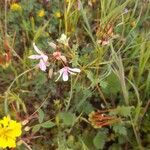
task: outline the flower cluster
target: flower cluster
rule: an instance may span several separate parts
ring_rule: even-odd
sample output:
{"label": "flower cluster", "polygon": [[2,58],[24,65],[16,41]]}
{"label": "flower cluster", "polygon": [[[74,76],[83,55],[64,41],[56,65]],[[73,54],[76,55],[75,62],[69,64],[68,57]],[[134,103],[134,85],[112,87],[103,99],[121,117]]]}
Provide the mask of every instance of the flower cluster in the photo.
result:
{"label": "flower cluster", "polygon": [[17,3],[13,3],[10,7],[11,10],[14,11],[21,11],[22,9],[21,5]]}
{"label": "flower cluster", "polygon": [[37,13],[38,17],[42,17],[41,18],[45,16],[45,11],[46,10],[42,9],[40,11],[39,9],[38,15]]}
{"label": "flower cluster", "polygon": [[16,147],[16,138],[20,136],[22,132],[21,129],[21,123],[19,123],[13,120],[12,121],[8,115],[7,117],[5,117],[1,120],[0,121],[0,147],[3,148],[12,148]]}
{"label": "flower cluster", "polygon": [[[80,73],[81,70],[78,68],[71,68],[67,66],[67,60],[65,56],[63,55],[62,55],[61,51],[58,51],[57,49],[57,45],[55,43],[51,42],[48,44],[55,50],[51,56],[52,56],[52,59],[57,60],[61,62],[63,66],[63,68],[58,71],[59,73],[59,75],[56,81],[58,81],[58,79],[62,76],[63,81],[68,81],[69,78],[69,74],[74,75],[76,75],[76,73]],[[28,58],[36,60],[39,60],[38,66],[42,71],[46,71],[46,70],[49,65],[50,64],[48,60],[50,58],[39,49],[38,48],[35,44],[34,42],[33,44],[34,50],[35,50],[37,54],[36,55],[32,55],[28,57]],[[69,46],[69,38],[64,34],[62,34],[60,38],[56,40],[59,42],[59,43],[64,45],[65,46]],[[50,71],[52,70],[51,68]],[[50,74],[52,74],[51,72]]]}
{"label": "flower cluster", "polygon": [[61,12],[60,11],[56,11],[54,14],[54,15],[56,18],[60,18],[61,16]]}
{"label": "flower cluster", "polygon": [[112,25],[108,24],[106,27],[102,28],[103,27],[98,27],[97,32],[96,30],[97,39],[98,37],[97,43],[103,45],[101,46],[109,45],[112,38],[113,39],[117,37],[118,36],[114,35],[114,30],[113,32],[114,28]]}

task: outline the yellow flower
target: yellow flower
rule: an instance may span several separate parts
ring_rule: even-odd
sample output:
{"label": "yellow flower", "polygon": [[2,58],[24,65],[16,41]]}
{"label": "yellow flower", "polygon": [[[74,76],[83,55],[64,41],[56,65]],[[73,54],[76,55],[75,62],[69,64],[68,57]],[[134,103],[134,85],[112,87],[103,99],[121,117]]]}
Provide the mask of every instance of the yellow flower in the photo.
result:
{"label": "yellow flower", "polygon": [[11,120],[9,116],[5,117],[4,116],[3,120],[0,120],[0,147],[3,148],[7,148],[5,147],[12,148],[16,147],[16,138],[20,136],[22,132],[21,129],[21,123],[17,123],[16,121],[12,120]]}
{"label": "yellow flower", "polygon": [[61,17],[61,13],[58,11],[54,13],[55,17],[60,18]]}
{"label": "yellow flower", "polygon": [[17,4],[18,3],[13,3],[10,7],[11,10],[14,11],[21,11],[22,9],[21,5]]}
{"label": "yellow flower", "polygon": [[39,11],[38,14],[39,17],[44,17],[45,15],[45,10],[43,9]]}

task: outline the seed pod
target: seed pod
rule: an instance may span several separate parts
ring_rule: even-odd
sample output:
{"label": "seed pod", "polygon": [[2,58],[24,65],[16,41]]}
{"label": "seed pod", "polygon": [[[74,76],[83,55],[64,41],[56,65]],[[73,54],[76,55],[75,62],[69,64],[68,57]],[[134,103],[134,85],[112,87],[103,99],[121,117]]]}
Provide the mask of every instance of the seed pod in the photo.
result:
{"label": "seed pod", "polygon": [[48,77],[51,79],[53,75],[53,68],[50,68],[48,73]]}

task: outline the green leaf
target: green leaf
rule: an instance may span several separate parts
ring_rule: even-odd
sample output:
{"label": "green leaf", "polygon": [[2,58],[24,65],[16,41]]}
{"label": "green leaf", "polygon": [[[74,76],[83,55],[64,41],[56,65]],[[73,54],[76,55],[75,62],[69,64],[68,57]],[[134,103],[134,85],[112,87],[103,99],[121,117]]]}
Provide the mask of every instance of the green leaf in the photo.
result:
{"label": "green leaf", "polygon": [[39,123],[42,123],[45,115],[42,109],[39,109],[38,111],[38,115]]}
{"label": "green leaf", "polygon": [[47,128],[51,128],[55,126],[55,123],[54,123],[49,120],[50,121],[43,122],[45,123],[39,124],[42,126],[40,127]]}
{"label": "green leaf", "polygon": [[33,126],[32,131],[34,133],[38,132],[40,130],[41,126],[40,124]]}
{"label": "green leaf", "polygon": [[91,87],[94,88],[100,81],[100,79],[95,76],[94,77],[94,73],[90,71],[86,71],[87,75],[87,77],[91,82]]}
{"label": "green leaf", "polygon": [[63,112],[59,113],[59,116],[61,120],[62,120],[64,125],[68,125],[69,126],[73,124],[75,120],[75,118],[76,118],[74,114],[70,112]]}
{"label": "green leaf", "polygon": [[44,25],[44,26],[39,27],[39,28],[35,34],[33,41],[36,41],[41,35],[42,33],[43,35],[44,30],[45,30],[49,23],[49,19]]}
{"label": "green leaf", "polygon": [[75,67],[79,65],[78,61],[79,61],[78,49],[78,45],[76,44],[77,45],[74,44],[72,48],[72,52],[73,54],[71,62],[73,67]]}
{"label": "green leaf", "polygon": [[24,30],[29,31],[31,27],[30,26],[30,22],[25,20],[23,20],[21,25]]}
{"label": "green leaf", "polygon": [[37,86],[40,85],[42,85],[47,82],[47,76],[46,75],[42,73],[38,73],[38,74],[34,82],[35,82]]}
{"label": "green leaf", "polygon": [[107,132],[105,131],[99,131],[96,135],[93,140],[94,146],[98,149],[103,149],[107,138]]}
{"label": "green leaf", "polygon": [[103,86],[101,86],[103,90],[106,94],[111,94],[111,93],[115,95],[118,93],[116,92],[120,92],[120,87],[121,89],[120,83],[117,77],[114,73],[111,73],[106,79],[104,82],[106,84]]}
{"label": "green leaf", "polygon": [[[81,88],[79,92],[82,90],[82,94],[80,95],[80,99],[81,100],[77,101],[76,108],[76,110],[82,109],[79,107],[82,107],[88,98],[92,96],[92,93],[89,89],[85,88]],[[79,87],[78,86],[78,88],[79,88]],[[78,97],[78,99],[79,99],[79,98]]]}
{"label": "green leaf", "polygon": [[[94,111],[94,107],[91,105],[93,104],[91,104],[87,101],[85,101],[80,108],[79,111],[84,112],[88,115],[90,112]],[[81,110],[80,111],[80,109],[81,109]]]}
{"label": "green leaf", "polygon": [[101,82],[99,83],[102,88],[105,89],[108,87],[107,82],[103,81],[99,81]]}
{"label": "green leaf", "polygon": [[112,12],[108,14],[103,20],[103,22],[107,22],[108,20],[114,16],[116,16],[120,14],[120,12],[124,11],[123,10],[123,8],[124,10],[127,5],[131,0],[127,0],[121,5],[120,5],[111,11]]}
{"label": "green leaf", "polygon": [[114,110],[115,111],[111,113],[116,114],[117,114],[124,117],[129,117],[131,114],[131,112],[134,107],[132,106],[119,106]]}
{"label": "green leaf", "polygon": [[122,147],[118,144],[112,144],[109,148],[109,150],[122,150]]}
{"label": "green leaf", "polygon": [[113,129],[115,133],[119,133],[118,134],[126,136],[127,135],[127,131],[125,127],[121,124],[115,124],[117,125],[113,125]]}

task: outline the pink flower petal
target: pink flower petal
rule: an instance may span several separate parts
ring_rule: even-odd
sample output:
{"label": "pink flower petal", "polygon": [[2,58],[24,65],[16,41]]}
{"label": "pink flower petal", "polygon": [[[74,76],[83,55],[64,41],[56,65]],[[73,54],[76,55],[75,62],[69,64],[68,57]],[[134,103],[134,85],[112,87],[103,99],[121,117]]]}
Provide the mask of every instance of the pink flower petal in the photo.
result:
{"label": "pink flower petal", "polygon": [[69,73],[75,75],[76,73],[77,71],[77,73],[80,72],[80,69],[76,68],[70,68],[67,66],[66,66],[61,69],[59,71],[60,74],[56,81],[62,76],[63,80],[64,81],[68,81],[69,77]]}
{"label": "pink flower petal", "polygon": [[111,42],[106,40],[104,41],[102,41],[102,45],[104,46],[109,44]]}
{"label": "pink flower petal", "polygon": [[53,52],[53,57],[56,59],[60,60],[61,52],[57,51],[55,52]]}
{"label": "pink flower petal", "polygon": [[69,73],[73,75],[75,75],[77,74],[73,72],[68,70]]}
{"label": "pink flower petal", "polygon": [[59,79],[62,75],[63,73],[63,69],[60,69],[59,72],[60,73],[58,77],[55,81],[55,82],[59,80]]}
{"label": "pink flower petal", "polygon": [[48,59],[48,56],[44,54],[42,55],[41,56],[46,63]]}
{"label": "pink flower petal", "polygon": [[38,54],[43,55],[43,52],[39,50],[37,46],[36,46],[34,42],[33,45],[34,49]]}
{"label": "pink flower petal", "polygon": [[46,66],[45,62],[41,59],[40,58],[39,67],[42,71],[46,71]]}
{"label": "pink flower petal", "polygon": [[81,2],[78,0],[78,10],[81,10]]}
{"label": "pink flower petal", "polygon": [[63,73],[63,81],[68,81],[68,73],[69,72],[65,71]]}
{"label": "pink flower petal", "polygon": [[69,70],[73,72],[77,72],[78,73],[82,71],[78,68],[70,68],[68,67]]}
{"label": "pink flower petal", "polygon": [[32,55],[27,58],[34,59],[41,59],[41,55]]}

